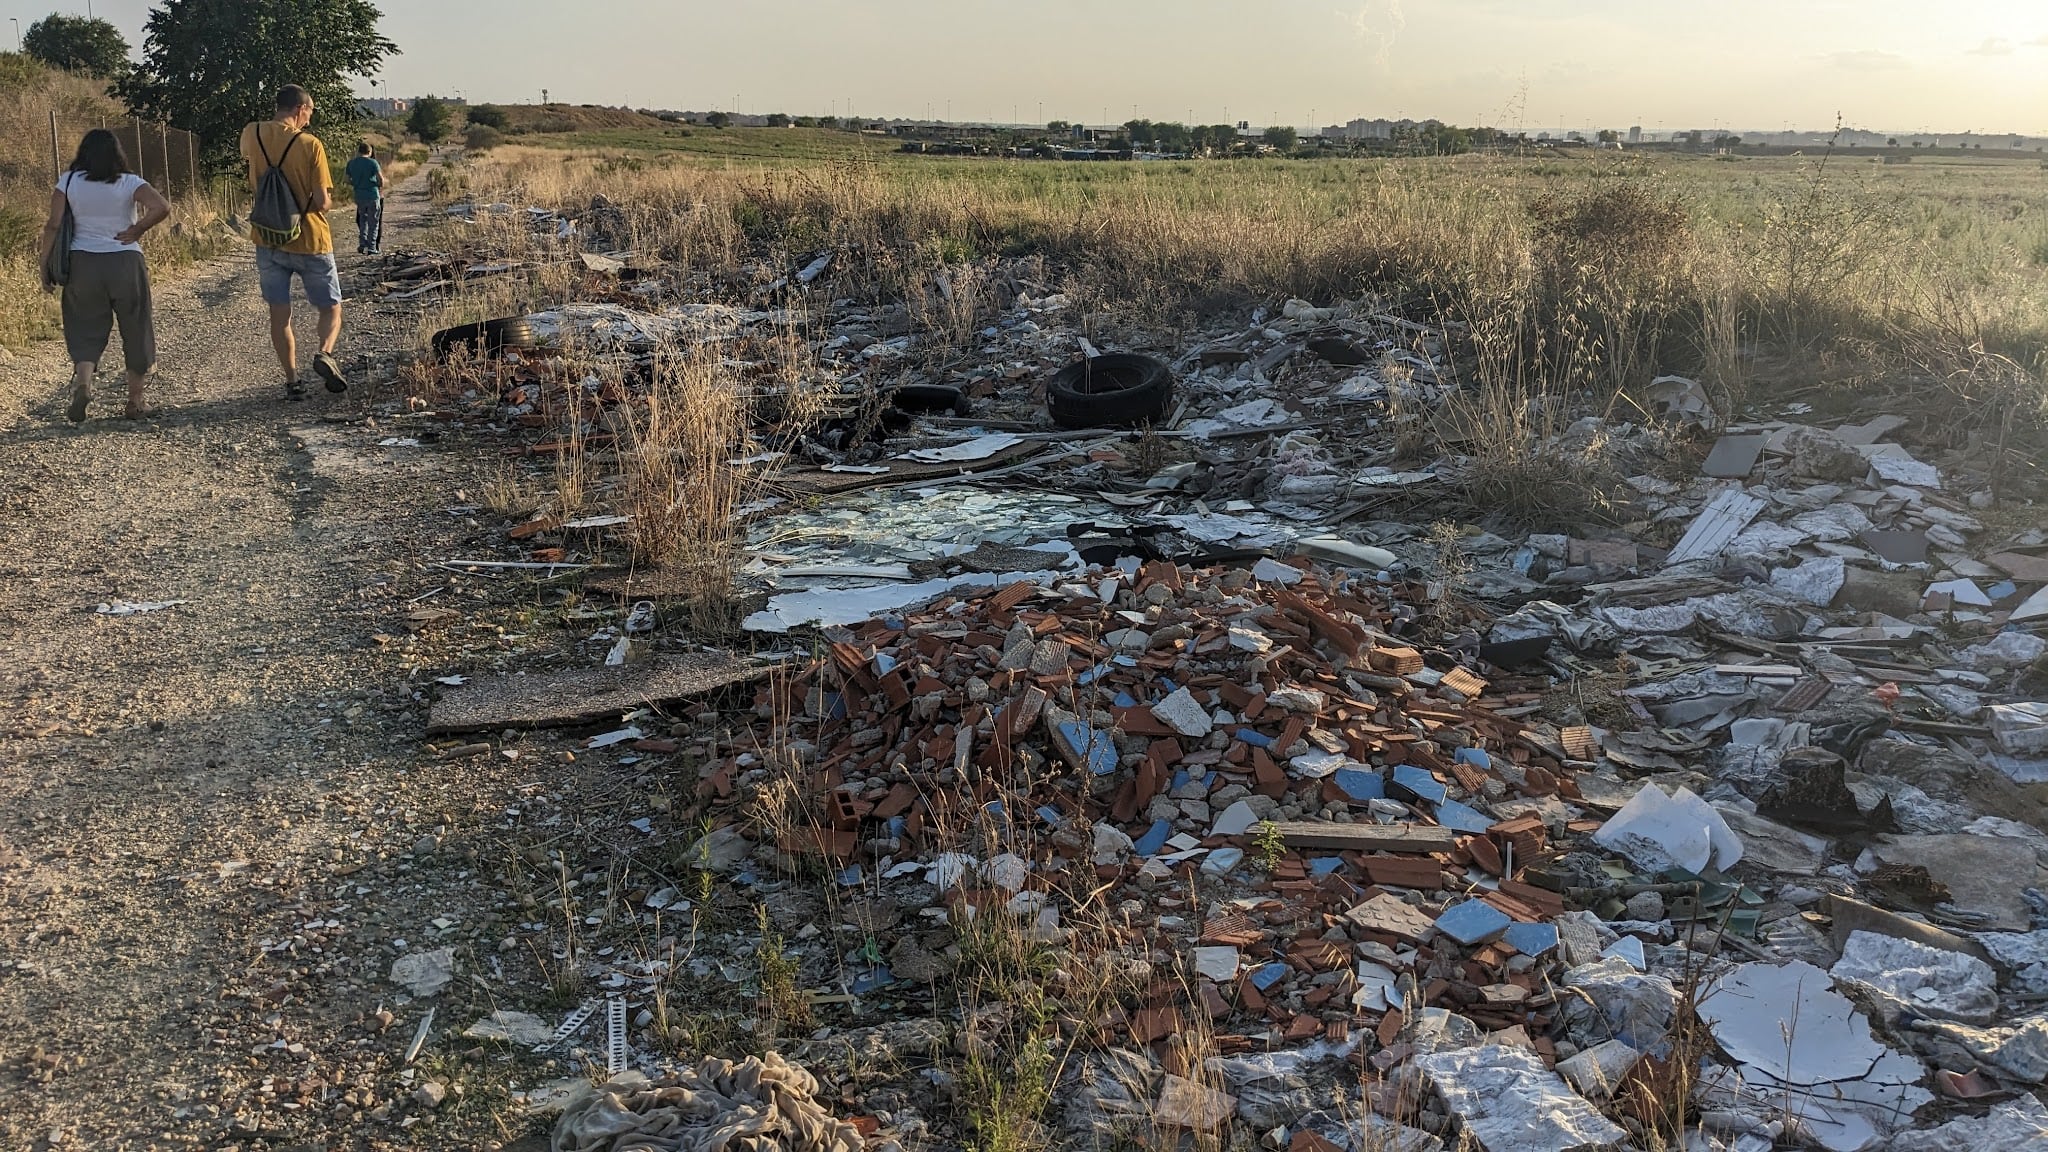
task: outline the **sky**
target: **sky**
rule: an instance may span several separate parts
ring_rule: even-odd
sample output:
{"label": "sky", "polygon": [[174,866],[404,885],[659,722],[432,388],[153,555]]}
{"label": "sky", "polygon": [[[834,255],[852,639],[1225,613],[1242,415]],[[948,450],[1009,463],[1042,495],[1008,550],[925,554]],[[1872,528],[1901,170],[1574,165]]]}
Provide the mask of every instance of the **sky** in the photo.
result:
{"label": "sky", "polygon": [[[554,101],[707,111],[919,117],[1005,122],[1166,120],[1319,126],[1355,118],[1410,118],[1513,128],[1828,129],[1840,114],[1853,126],[1885,131],[2048,133],[2048,0],[1480,0],[719,0],[381,0],[384,33],[403,49],[379,79],[383,95],[459,94],[472,101],[534,102],[545,85]],[[137,44],[149,0],[89,0]],[[52,10],[84,12],[88,0],[0,0],[0,18],[20,16],[23,27]]]}

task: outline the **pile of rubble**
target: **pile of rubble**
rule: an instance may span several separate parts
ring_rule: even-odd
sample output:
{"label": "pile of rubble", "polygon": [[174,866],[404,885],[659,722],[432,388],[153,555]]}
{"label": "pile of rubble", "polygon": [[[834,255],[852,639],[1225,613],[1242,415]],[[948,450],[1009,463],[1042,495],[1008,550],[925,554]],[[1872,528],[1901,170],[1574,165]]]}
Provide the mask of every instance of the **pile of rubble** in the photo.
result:
{"label": "pile of rubble", "polygon": [[[905,397],[878,436],[827,425],[784,436],[767,456],[743,578],[760,597],[746,627],[768,645],[793,632],[813,639],[715,739],[687,727],[702,807],[718,825],[702,856],[747,884],[817,860],[840,888],[911,911],[918,930],[846,951],[832,936],[792,945],[851,999],[943,979],[956,957],[945,933],[979,916],[1003,916],[1048,948],[1106,948],[1144,976],[1069,1071],[1063,1118],[1078,1139],[1138,1118],[1206,1131],[1238,1123],[1272,1146],[1431,1149],[1463,1132],[1489,1152],[1628,1146],[1676,1095],[1698,1149],[1924,1150],[2048,1143],[2048,1115],[2032,1097],[2048,1077],[2048,817],[2029,788],[2048,781],[2048,530],[2005,527],[1974,456],[1914,456],[1895,417],[1821,427],[1797,404],[1732,424],[1691,380],[1655,381],[1642,425],[1589,416],[1562,427],[1542,451],[1595,462],[1615,479],[1605,526],[1515,537],[1456,499],[1486,462],[1469,422],[1443,415],[1459,333],[1360,306],[1288,305],[1175,345],[1167,416],[1148,432],[1047,426],[1043,382],[1100,343],[1159,354],[1140,337],[1109,342],[1065,299],[1014,268],[996,293],[1010,302],[967,342],[928,348],[909,309],[829,297],[832,256],[761,270],[754,310],[716,305],[721,288],[610,256],[592,264],[593,301],[527,317],[539,345],[568,330],[637,364],[716,329],[742,378],[770,331],[801,328],[823,390],[865,402]],[[565,525],[515,527],[507,563],[579,561]],[[477,411],[510,430],[549,423],[517,371]],[[640,757],[674,750],[635,727],[594,739]],[[592,431],[631,391],[592,388]],[[1713,443],[1697,476],[1675,463],[1701,432]],[[1191,1033],[1213,1036],[1213,1050],[1189,1060]]]}

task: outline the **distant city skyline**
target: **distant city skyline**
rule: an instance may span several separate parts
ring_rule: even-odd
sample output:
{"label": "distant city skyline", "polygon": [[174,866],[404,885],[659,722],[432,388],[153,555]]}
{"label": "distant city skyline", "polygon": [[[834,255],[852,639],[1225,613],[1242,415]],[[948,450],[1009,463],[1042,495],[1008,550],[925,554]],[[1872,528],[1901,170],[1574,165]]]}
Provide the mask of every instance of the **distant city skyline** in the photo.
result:
{"label": "distant city skyline", "polygon": [[[974,0],[777,0],[719,6],[670,0],[586,0],[571,11],[543,0],[383,0],[382,31],[404,50],[365,95],[461,94],[472,101],[536,102],[544,84],[558,102],[1036,124],[1056,118],[1103,124],[1138,118],[1178,122],[1288,124],[1308,132],[1355,118],[1417,119],[1552,132],[1641,125],[1648,132],[1826,130],[1839,114],[1856,126],[1896,134],[2048,135],[2048,5],[2038,0],[1951,0],[1933,11],[1921,0],[1725,0],[1710,6],[1672,0],[1128,0],[1110,4],[1049,0],[1025,7]],[[93,0],[94,10],[138,44],[149,0]],[[0,0],[0,15],[30,23],[54,10],[84,14],[84,0]]]}

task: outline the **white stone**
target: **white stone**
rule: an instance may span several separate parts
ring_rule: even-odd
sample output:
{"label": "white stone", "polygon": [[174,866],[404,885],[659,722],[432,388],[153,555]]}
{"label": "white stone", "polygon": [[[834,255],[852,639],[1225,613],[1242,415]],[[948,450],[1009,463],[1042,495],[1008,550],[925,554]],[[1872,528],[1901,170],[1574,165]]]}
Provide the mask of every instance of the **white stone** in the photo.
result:
{"label": "white stone", "polygon": [[394,960],[388,976],[393,982],[405,987],[413,996],[430,997],[441,991],[455,978],[455,956],[452,947],[433,951],[409,953]]}
{"label": "white stone", "polygon": [[1151,706],[1151,715],[1183,736],[1199,739],[1208,736],[1214,725],[1211,716],[1186,687],[1181,687],[1163,700]]}
{"label": "white stone", "polygon": [[1194,964],[1197,974],[1220,984],[1228,984],[1236,978],[1241,962],[1240,951],[1233,947],[1198,947],[1193,950]]}

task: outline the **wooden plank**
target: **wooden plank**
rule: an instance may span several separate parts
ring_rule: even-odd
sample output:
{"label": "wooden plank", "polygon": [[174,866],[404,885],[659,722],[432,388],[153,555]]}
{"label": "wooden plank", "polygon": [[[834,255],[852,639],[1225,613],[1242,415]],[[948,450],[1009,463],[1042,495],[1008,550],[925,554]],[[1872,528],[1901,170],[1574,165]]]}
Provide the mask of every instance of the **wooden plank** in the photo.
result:
{"label": "wooden plank", "polygon": [[426,732],[431,735],[532,728],[571,727],[617,720],[622,714],[638,708],[691,698],[766,675],[770,667],[724,652],[696,653],[650,665],[572,670],[560,672],[496,677],[446,689],[432,707]]}
{"label": "wooden plank", "polygon": [[1451,830],[1437,826],[1413,824],[1384,825],[1325,822],[1280,822],[1275,825],[1282,843],[1289,847],[1314,848],[1420,854],[1452,850],[1456,837]]}

